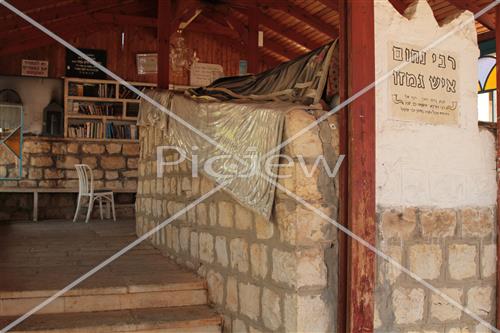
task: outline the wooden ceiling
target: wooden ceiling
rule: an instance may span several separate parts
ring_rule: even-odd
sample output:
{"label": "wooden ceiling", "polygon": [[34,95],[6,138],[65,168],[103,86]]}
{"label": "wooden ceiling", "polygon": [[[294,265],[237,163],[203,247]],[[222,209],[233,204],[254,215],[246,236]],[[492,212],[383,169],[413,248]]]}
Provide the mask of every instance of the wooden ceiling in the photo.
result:
{"label": "wooden ceiling", "polygon": [[[241,50],[247,39],[248,8],[257,2],[260,28],[264,33],[264,45],[260,50],[263,57],[274,63],[282,62],[299,56],[334,39],[338,34],[339,16],[337,10],[337,0],[228,0],[173,0],[173,15],[172,27],[176,30],[180,23],[189,20],[200,7],[203,11],[186,29],[213,34],[216,39],[223,40]],[[82,34],[106,29],[111,25],[115,26],[134,25],[155,29],[157,24],[157,0],[10,0],[10,3],[62,37],[69,38]],[[55,42],[11,12],[0,4],[0,56],[5,56],[44,46]],[[428,0],[434,11],[436,19],[441,22],[465,9],[477,12],[494,0]],[[476,25],[480,40],[492,38],[496,23],[494,10],[478,18]],[[401,13],[413,0],[386,0],[391,2]]]}

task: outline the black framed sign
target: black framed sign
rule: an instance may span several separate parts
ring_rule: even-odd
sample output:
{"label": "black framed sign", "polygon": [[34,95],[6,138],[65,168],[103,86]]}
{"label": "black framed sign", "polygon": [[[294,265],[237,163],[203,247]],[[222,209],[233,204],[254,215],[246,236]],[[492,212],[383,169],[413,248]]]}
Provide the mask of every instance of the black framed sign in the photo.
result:
{"label": "black framed sign", "polygon": [[[72,77],[94,79],[106,79],[106,74],[101,71],[96,67],[70,50],[66,48],[66,77]],[[94,60],[100,64],[105,67],[107,60],[107,55],[106,50],[94,49],[78,49]]]}

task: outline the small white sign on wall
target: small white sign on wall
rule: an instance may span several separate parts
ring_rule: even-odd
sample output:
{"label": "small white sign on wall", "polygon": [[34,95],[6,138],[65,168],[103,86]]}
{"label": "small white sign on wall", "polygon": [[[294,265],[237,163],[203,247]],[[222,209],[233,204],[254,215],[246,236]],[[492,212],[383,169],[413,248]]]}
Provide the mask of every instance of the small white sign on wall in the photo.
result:
{"label": "small white sign on wall", "polygon": [[[389,69],[397,68],[388,80],[390,105],[390,115],[392,119],[411,121],[432,124],[444,124],[451,125],[458,124],[460,107],[459,74],[458,56],[453,53],[436,49],[425,51],[420,51],[421,47],[397,42],[390,42],[388,47]],[[401,65],[408,62],[403,68]]]}
{"label": "small white sign on wall", "polygon": [[21,75],[24,76],[47,77],[48,77],[48,69],[49,63],[48,61],[40,60],[31,60],[23,59],[22,62]]}
{"label": "small white sign on wall", "polygon": [[200,86],[206,86],[210,84],[215,80],[223,76],[224,76],[223,66],[216,64],[202,63],[196,62],[191,66],[190,73],[190,85],[199,87]]}

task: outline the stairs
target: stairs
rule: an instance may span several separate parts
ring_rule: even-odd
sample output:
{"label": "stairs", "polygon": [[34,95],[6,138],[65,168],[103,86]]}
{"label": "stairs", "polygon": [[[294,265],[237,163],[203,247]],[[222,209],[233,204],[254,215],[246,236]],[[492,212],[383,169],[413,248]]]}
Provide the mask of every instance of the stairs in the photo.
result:
{"label": "stairs", "polygon": [[[207,291],[205,282],[194,274],[169,261],[150,245],[141,244],[45,307],[13,328],[10,332],[54,333],[65,332],[134,332],[138,333],[183,332],[204,332],[210,333],[221,332],[222,318],[207,305]],[[135,239],[132,223],[116,223],[94,222],[87,225],[61,222],[30,224],[13,224],[0,227],[0,330]]]}

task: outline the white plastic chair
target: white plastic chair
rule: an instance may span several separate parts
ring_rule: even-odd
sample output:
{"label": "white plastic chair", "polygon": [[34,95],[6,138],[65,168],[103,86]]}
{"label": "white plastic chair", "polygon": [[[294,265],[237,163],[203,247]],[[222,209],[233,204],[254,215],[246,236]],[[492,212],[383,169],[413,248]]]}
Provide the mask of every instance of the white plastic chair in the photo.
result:
{"label": "white plastic chair", "polygon": [[95,200],[99,200],[100,212],[100,217],[103,221],[103,209],[102,204],[103,200],[106,200],[108,204],[111,204],[113,221],[116,221],[115,209],[113,192],[109,190],[94,190],[94,177],[91,169],[88,165],[84,164],[76,164],[75,167],[78,175],[79,181],[79,190],[77,202],[77,206],[73,221],[76,222],[83,201],[85,197],[88,197],[88,211],[87,211],[85,223],[88,223],[93,207]]}

